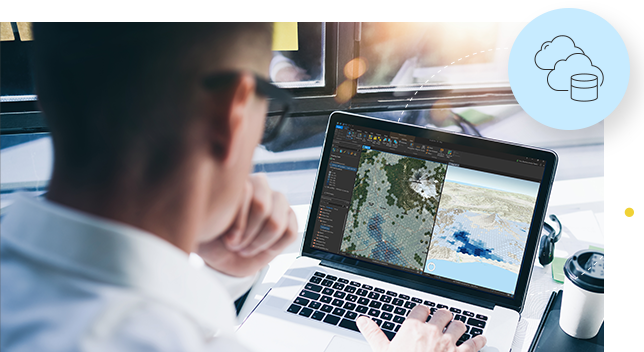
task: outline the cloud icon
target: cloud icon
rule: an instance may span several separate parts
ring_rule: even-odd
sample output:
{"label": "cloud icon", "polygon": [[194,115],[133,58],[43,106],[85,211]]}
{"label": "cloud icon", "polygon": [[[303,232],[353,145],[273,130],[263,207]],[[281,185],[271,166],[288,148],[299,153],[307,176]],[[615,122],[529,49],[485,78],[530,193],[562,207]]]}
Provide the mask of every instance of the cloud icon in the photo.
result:
{"label": "cloud icon", "polygon": [[583,54],[572,54],[567,59],[557,61],[547,78],[548,84],[551,89],[559,91],[567,91],[571,89],[571,76],[579,74],[585,74],[597,76],[597,81],[600,87],[603,83],[604,79],[603,73],[599,67],[592,65],[590,58]]}
{"label": "cloud icon", "polygon": [[544,42],[541,46],[541,50],[538,51],[535,56],[535,63],[541,70],[553,70],[557,62],[561,60],[566,60],[570,55],[577,54],[584,54],[583,50],[575,45],[574,41],[569,36],[561,35],[556,37],[551,41]]}

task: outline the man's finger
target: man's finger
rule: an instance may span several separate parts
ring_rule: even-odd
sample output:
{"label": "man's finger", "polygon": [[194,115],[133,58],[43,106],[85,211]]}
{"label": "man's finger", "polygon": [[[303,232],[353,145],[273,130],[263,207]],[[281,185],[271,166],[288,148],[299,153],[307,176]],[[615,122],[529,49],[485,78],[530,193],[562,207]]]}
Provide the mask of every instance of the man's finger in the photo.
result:
{"label": "man's finger", "polygon": [[442,331],[445,327],[452,319],[452,313],[445,309],[438,309],[433,315],[431,319],[428,323],[428,324],[437,325],[435,326],[439,328],[439,331]]}
{"label": "man's finger", "polygon": [[249,210],[253,192],[251,183],[247,181],[244,191],[244,197],[237,216],[232,225],[227,231],[223,239],[225,244],[229,250],[236,250],[240,249],[244,233],[248,219]]}
{"label": "man's finger", "polygon": [[252,256],[271,247],[274,244],[284,235],[289,223],[290,207],[286,198],[283,194],[276,192],[273,193],[272,208],[272,212],[265,222],[255,238],[247,247],[240,251],[241,256]]}
{"label": "man's finger", "polygon": [[249,207],[249,212],[247,222],[242,241],[236,249],[239,250],[244,248],[254,241],[260,230],[262,225],[270,215],[272,211],[273,192],[269,186],[266,177],[262,175],[252,175],[250,181],[252,185],[253,191]]}
{"label": "man's finger", "polygon": [[386,335],[382,331],[379,326],[368,317],[366,316],[361,316],[357,318],[356,323],[360,331],[364,336],[373,351],[377,352],[386,350],[390,342]]}
{"label": "man's finger", "polygon": [[484,347],[487,342],[487,341],[486,337],[482,335],[478,335],[473,338],[466,341],[457,349],[460,352],[474,352],[479,351]]}
{"label": "man's finger", "polygon": [[460,321],[456,320],[452,320],[449,324],[445,332],[445,335],[449,336],[452,340],[454,343],[465,333],[466,329],[465,325]]}
{"label": "man's finger", "polygon": [[407,318],[408,319],[415,319],[420,321],[424,324],[426,320],[430,313],[430,311],[428,307],[423,305],[418,305],[412,309],[409,314]]}

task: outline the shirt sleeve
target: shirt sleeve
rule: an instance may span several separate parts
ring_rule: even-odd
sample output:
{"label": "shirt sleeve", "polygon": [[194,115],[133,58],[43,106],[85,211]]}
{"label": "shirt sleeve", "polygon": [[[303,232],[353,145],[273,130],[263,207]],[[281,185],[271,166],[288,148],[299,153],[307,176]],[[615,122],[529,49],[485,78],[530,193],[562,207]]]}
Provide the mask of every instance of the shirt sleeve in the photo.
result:
{"label": "shirt sleeve", "polygon": [[232,299],[236,300],[249,290],[255,283],[261,275],[260,275],[264,270],[264,269],[254,275],[242,278],[230,276],[222,273],[212,268],[205,264],[204,269],[208,274],[220,283],[226,290],[229,294]]}

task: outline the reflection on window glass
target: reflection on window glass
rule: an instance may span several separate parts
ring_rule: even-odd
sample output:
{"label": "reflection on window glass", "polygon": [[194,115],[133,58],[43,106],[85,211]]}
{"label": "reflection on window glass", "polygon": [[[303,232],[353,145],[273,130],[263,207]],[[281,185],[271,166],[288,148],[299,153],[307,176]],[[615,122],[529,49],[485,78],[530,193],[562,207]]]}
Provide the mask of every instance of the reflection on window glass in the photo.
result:
{"label": "reflection on window glass", "polygon": [[272,81],[277,83],[281,87],[287,88],[310,87],[323,87],[325,82],[324,79],[324,73],[325,59],[324,54],[325,32],[324,23],[316,22],[297,23],[297,37],[298,41],[297,50],[281,51],[274,51],[270,67],[270,77]]}
{"label": "reflection on window glass", "polygon": [[363,23],[360,50],[360,55],[367,63],[367,72],[359,79],[359,88],[377,88],[428,89],[447,86],[471,86],[475,87],[488,86],[508,86],[507,64],[512,43],[525,24],[521,23]]}

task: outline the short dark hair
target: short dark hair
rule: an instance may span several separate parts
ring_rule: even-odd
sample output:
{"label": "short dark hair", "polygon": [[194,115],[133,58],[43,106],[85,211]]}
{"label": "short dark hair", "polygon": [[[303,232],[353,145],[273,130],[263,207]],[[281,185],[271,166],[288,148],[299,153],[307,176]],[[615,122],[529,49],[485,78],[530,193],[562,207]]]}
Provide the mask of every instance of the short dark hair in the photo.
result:
{"label": "short dark hair", "polygon": [[248,45],[258,46],[269,55],[272,37],[272,23],[35,23],[33,27],[35,42],[34,66],[37,95],[53,139],[56,167],[80,181],[110,181],[126,168],[132,167],[127,160],[137,153],[147,153],[147,165],[138,165],[138,173],[149,182],[171,169],[181,155],[181,149],[186,123],[185,108],[191,97],[200,70],[211,61],[231,54],[233,44],[241,39],[252,40]]}

